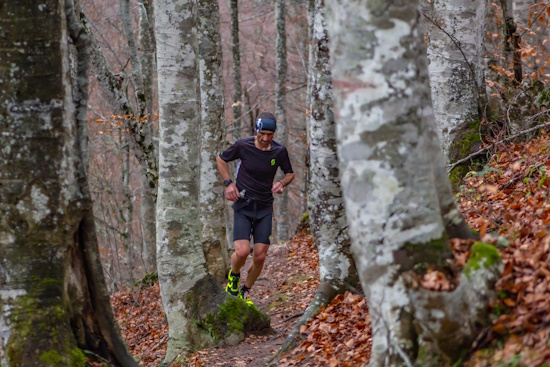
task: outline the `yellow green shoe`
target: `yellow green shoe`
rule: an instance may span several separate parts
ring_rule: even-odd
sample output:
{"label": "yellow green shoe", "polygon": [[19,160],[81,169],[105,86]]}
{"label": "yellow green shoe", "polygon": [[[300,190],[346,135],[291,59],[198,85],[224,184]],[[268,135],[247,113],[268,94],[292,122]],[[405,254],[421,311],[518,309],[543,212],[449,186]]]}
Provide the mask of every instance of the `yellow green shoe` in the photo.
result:
{"label": "yellow green shoe", "polygon": [[240,274],[233,274],[231,269],[228,275],[228,282],[225,291],[229,294],[234,296],[238,296],[239,294],[239,288]]}
{"label": "yellow green shoe", "polygon": [[238,298],[239,298],[243,299],[246,303],[250,305],[255,306],[251,299],[250,298],[250,293],[248,289],[241,289],[238,294]]}

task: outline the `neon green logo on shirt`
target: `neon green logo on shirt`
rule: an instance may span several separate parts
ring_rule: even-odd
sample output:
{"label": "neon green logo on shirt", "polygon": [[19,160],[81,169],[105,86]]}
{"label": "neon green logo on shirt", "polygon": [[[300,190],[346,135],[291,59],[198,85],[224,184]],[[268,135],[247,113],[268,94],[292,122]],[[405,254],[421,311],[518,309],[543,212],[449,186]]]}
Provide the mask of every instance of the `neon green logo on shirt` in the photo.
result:
{"label": "neon green logo on shirt", "polygon": [[275,159],[272,159],[271,161],[271,165],[274,166],[275,164]]}

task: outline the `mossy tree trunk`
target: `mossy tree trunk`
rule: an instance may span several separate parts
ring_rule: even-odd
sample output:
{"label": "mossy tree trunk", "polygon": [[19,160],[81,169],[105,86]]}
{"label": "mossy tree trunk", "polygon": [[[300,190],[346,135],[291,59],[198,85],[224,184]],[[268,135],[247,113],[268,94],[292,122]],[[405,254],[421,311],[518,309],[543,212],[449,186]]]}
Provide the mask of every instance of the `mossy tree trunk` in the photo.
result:
{"label": "mossy tree trunk", "polygon": [[[392,3],[374,1],[347,0],[336,3],[327,3],[328,24],[337,127],[338,153],[343,192],[354,258],[369,307],[373,332],[372,365],[405,366],[424,363],[417,359],[420,346],[453,361],[460,360],[462,352],[468,349],[482,327],[487,324],[486,305],[502,266],[495,247],[481,244],[474,250],[476,260],[469,266],[476,271],[456,274],[448,262],[452,257],[441,209],[435,165],[433,145],[435,124],[432,106],[426,52],[420,20],[419,1]],[[424,288],[416,279],[426,273],[424,269],[437,269],[459,284],[453,291],[436,291]]]}
{"label": "mossy tree trunk", "polygon": [[[0,162],[0,257],[2,261],[0,268],[0,309],[0,324],[2,356],[2,366],[85,366],[86,359],[83,350],[87,350],[120,366],[137,366],[123,342],[112,311],[100,263],[92,210],[92,204],[87,182],[85,160],[88,45],[87,37],[76,20],[72,1],[46,0],[41,2],[13,1],[0,5],[0,15],[4,37],[0,38],[0,77],[3,81],[0,90],[3,100],[8,101],[0,106]],[[74,90],[69,79],[68,33],[76,46],[77,56]]]}

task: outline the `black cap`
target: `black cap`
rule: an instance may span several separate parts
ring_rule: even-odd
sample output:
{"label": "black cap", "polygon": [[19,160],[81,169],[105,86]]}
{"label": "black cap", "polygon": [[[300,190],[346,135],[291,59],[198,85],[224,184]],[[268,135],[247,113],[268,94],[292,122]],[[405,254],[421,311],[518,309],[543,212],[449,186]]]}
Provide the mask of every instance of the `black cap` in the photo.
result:
{"label": "black cap", "polygon": [[267,130],[275,132],[276,130],[276,121],[275,119],[265,118],[258,118],[256,124],[256,131],[258,132],[263,130]]}

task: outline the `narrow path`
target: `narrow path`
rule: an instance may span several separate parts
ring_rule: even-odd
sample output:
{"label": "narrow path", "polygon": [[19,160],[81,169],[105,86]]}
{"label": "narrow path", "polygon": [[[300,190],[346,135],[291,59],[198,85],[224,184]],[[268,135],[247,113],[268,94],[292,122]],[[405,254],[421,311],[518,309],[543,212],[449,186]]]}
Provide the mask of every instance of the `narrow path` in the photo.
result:
{"label": "narrow path", "polygon": [[[262,335],[248,335],[244,341],[236,346],[220,346],[201,351],[193,356],[191,366],[195,367],[236,366],[259,367],[264,365],[279,348],[309,302],[312,298],[317,287],[318,269],[316,262],[306,261],[300,256],[295,256],[297,252],[303,252],[313,259],[317,258],[317,253],[306,243],[294,243],[271,244],[266,260],[263,271],[251,291],[251,298],[256,306],[268,314],[271,319],[272,334]],[[245,279],[251,260],[251,255],[243,269],[241,279]],[[296,238],[292,241],[301,241]]]}

